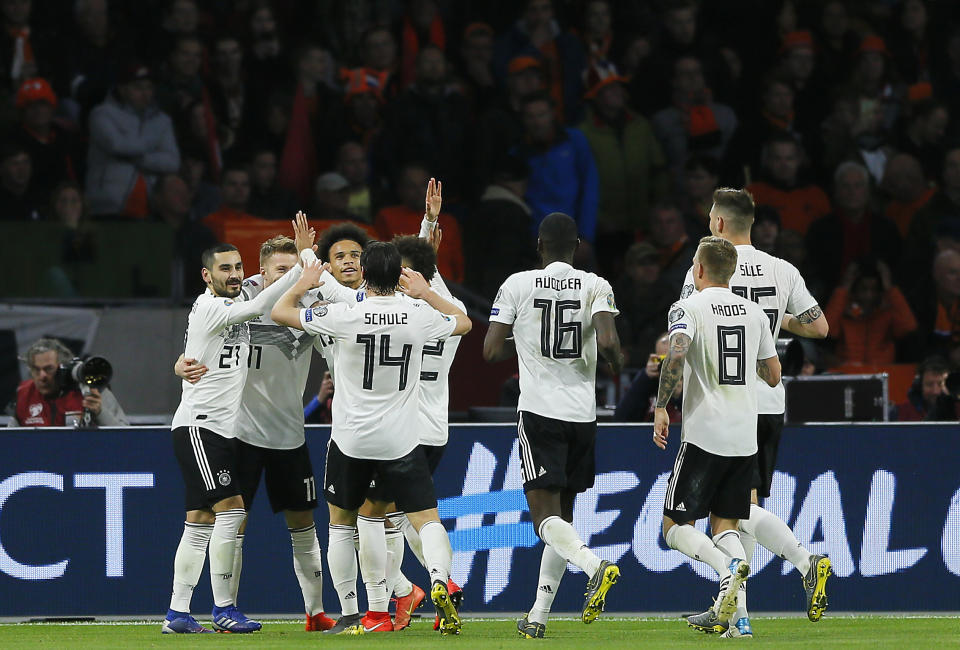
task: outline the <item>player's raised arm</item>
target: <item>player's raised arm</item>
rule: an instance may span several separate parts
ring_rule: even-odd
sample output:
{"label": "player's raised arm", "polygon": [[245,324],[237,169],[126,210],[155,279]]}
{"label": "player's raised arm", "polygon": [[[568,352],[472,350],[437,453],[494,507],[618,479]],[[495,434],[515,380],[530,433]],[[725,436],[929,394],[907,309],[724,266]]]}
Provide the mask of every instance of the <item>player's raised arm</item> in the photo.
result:
{"label": "player's raised arm", "polygon": [[808,338],[821,339],[826,337],[829,332],[829,326],[826,318],[818,304],[798,315],[793,315],[785,312],[782,322],[782,329],[803,337]]}
{"label": "player's raised arm", "polygon": [[686,334],[677,332],[671,336],[667,355],[662,364],[658,394],[656,402],[653,439],[656,445],[662,449],[666,449],[669,423],[669,415],[665,409],[682,378],[686,355],[692,342],[691,337]]}
{"label": "player's raised arm", "polygon": [[453,332],[454,336],[467,334],[472,328],[472,322],[465,312],[433,290],[420,273],[404,267],[401,272],[400,285],[403,292],[413,298],[423,300],[436,310],[455,319],[457,324]]}
{"label": "player's raised arm", "polygon": [[[311,289],[319,285],[323,266],[318,260],[306,264],[301,275],[276,302],[270,314],[272,320],[279,325],[284,325],[298,329],[303,329],[300,319],[300,309],[299,304],[303,296]],[[293,272],[290,271],[279,281],[266,290],[269,290]]]}

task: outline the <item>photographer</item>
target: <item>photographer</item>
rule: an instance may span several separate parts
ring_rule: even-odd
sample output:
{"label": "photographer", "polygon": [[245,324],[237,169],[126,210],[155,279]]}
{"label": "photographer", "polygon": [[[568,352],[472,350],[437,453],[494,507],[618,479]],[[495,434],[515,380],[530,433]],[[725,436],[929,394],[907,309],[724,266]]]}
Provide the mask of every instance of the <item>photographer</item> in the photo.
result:
{"label": "photographer", "polygon": [[946,361],[939,357],[929,357],[919,364],[915,379],[908,392],[907,401],[897,406],[898,421],[957,421],[960,417],[960,405],[947,388],[947,378],[949,374],[949,367]]}
{"label": "photographer", "polygon": [[99,389],[91,387],[85,396],[77,386],[64,389],[59,370],[61,364],[69,363],[75,356],[63,343],[55,339],[43,338],[32,344],[23,359],[27,363],[32,379],[25,380],[18,386],[15,405],[12,410],[11,426],[38,427],[61,426],[72,426],[83,417],[85,410],[90,412],[92,424],[96,426],[127,426],[129,422],[113,393],[106,387]]}
{"label": "photographer", "polygon": [[[614,417],[614,421],[637,422],[653,422],[655,403],[659,386],[660,370],[663,360],[668,350],[669,340],[668,334],[664,333],[657,339],[654,351],[648,357],[646,366],[637,373],[627,391],[623,396],[617,406]],[[682,391],[682,379],[668,405],[667,409],[671,422],[679,422],[681,415]]]}

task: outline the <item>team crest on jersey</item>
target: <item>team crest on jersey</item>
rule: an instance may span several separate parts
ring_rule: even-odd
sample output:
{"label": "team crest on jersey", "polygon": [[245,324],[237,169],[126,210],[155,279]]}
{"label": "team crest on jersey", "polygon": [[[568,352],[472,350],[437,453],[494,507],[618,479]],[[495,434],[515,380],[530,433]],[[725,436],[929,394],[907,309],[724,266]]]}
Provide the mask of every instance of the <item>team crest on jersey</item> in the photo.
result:
{"label": "team crest on jersey", "polygon": [[42,412],[43,408],[42,404],[38,403],[33,403],[35,404],[30,404],[29,409],[29,413],[31,417],[35,417],[39,416]]}
{"label": "team crest on jersey", "polygon": [[218,472],[218,482],[223,486],[229,486],[232,480],[231,476],[228,470],[222,470]]}
{"label": "team crest on jersey", "polygon": [[682,286],[681,294],[681,298],[687,298],[692,295],[695,288],[693,284],[686,284]]}
{"label": "team crest on jersey", "polygon": [[615,301],[613,293],[608,293],[606,299],[608,306],[612,309],[616,309]]}
{"label": "team crest on jersey", "polygon": [[669,313],[668,320],[670,324],[675,323],[685,315],[685,311],[680,307],[674,307]]}

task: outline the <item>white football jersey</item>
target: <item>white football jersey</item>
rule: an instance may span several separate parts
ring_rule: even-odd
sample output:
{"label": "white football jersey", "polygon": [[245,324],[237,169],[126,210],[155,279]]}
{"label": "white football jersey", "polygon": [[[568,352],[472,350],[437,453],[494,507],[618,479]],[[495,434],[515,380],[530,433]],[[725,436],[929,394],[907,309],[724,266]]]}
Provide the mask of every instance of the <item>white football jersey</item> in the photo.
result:
{"label": "white football jersey", "polygon": [[409,453],[419,444],[419,396],[423,349],[429,341],[448,339],[457,325],[455,319],[399,296],[367,296],[352,308],[342,302],[301,310],[300,319],[303,328],[307,333],[328,335],[334,337],[333,354],[337,371],[332,411],[332,438],[346,455],[355,458],[381,460],[397,459]]}
{"label": "white football jersey", "polygon": [[[791,263],[748,245],[737,245],[738,261],[736,270],[730,281],[730,288],[736,294],[758,304],[767,316],[774,341],[778,339],[782,321],[785,313],[800,314],[817,305],[816,299],[810,294],[800,273]],[[785,390],[782,382],[773,388],[761,381],[758,385],[758,402],[759,414],[783,414],[785,410]],[[680,297],[685,298],[695,293],[691,268],[687,273]]]}
{"label": "white football jersey", "polygon": [[[246,358],[247,372],[237,425],[237,437],[248,444],[271,449],[296,449],[305,443],[302,395],[306,385],[315,337],[299,329],[276,325],[267,314],[253,319],[249,322],[249,351]],[[262,276],[258,274],[243,281],[242,295],[247,301],[255,298],[264,288]],[[301,299],[301,306],[310,307],[317,299],[317,290],[312,290]]]}
{"label": "white football jersey", "polygon": [[713,454],[723,456],[748,456],[757,452],[757,384],[761,382],[756,370],[758,359],[767,359],[777,355],[767,316],[758,305],[733,293],[727,288],[711,287],[673,304],[668,315],[668,328],[671,338],[682,333],[692,338],[684,368],[682,412],[682,440]]}
{"label": "white football jersey", "polygon": [[184,380],[182,384],[182,397],[172,422],[172,427],[189,426],[203,427],[228,438],[236,437],[236,423],[248,367],[250,332],[248,321],[269,311],[278,298],[299,279],[302,269],[299,265],[252,300],[234,300],[217,296],[208,289],[195,300],[188,319],[184,353],[185,358],[195,358],[199,364],[207,366],[208,371],[198,383],[192,384]]}
{"label": "white football jersey", "polygon": [[[462,337],[453,336],[446,340],[438,339],[427,343],[423,350],[420,393],[420,407],[421,421],[418,428],[421,444],[439,446],[447,444],[448,438],[449,404],[449,373]],[[327,290],[323,295],[328,300],[353,306],[362,302],[366,291],[362,288],[354,290],[341,285],[331,276],[320,276],[324,284],[320,291]],[[437,271],[429,284],[440,295],[466,313],[464,302],[454,298]],[[327,343],[320,335],[317,343],[333,375],[332,341]],[[412,299],[402,293],[397,293],[398,297],[430,309],[426,302]]]}
{"label": "white football jersey", "polygon": [[577,269],[563,262],[553,262],[543,269],[516,273],[507,278],[499,290],[492,307],[490,321],[513,325],[513,335],[519,363],[520,396],[517,410],[531,412],[545,417],[572,422],[593,422],[596,418],[596,381],[597,347],[593,316],[600,312],[618,313],[611,285],[602,277]]}

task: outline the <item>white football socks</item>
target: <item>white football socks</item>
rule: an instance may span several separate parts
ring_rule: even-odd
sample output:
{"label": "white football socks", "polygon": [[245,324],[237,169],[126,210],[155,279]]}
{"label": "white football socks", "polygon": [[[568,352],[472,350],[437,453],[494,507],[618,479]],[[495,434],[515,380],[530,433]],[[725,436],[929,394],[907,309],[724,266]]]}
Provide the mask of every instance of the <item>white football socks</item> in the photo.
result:
{"label": "white football socks", "polygon": [[554,551],[562,558],[583,570],[588,576],[592,576],[600,566],[601,561],[584,543],[579,537],[572,525],[558,516],[549,516],[542,520],[538,532],[541,539],[547,544],[553,547]]}
{"label": "white football socks", "polygon": [[419,534],[403,512],[387,514],[387,517],[396,528],[401,530],[410,548],[421,564],[426,568],[426,563],[423,556],[422,541]]}
{"label": "white football socks", "polygon": [[563,558],[549,545],[545,543],[542,554],[538,586],[535,603],[528,614],[528,621],[546,624],[560,582],[567,566],[567,561]]}
{"label": "white football socks", "polygon": [[359,533],[359,557],[360,567],[367,593],[368,609],[373,612],[388,612],[389,595],[387,590],[386,573],[387,551],[383,518],[357,516],[357,529]]}
{"label": "white football socks", "polygon": [[179,612],[189,613],[192,595],[200,577],[207,553],[207,549],[213,529],[213,525],[185,522],[182,536],[175,555],[173,586],[169,609]]}
{"label": "white football socks", "polygon": [[310,616],[324,612],[322,593],[323,585],[323,577],[321,551],[316,532],[315,524],[308,527],[295,529],[288,529],[291,539],[294,570],[302,592],[306,614]]}
{"label": "white football socks", "polygon": [[409,595],[412,590],[412,585],[401,570],[404,553],[405,539],[402,531],[396,528],[385,528],[387,555],[387,583],[388,597],[392,592],[398,599]]}
{"label": "white football socks", "polygon": [[756,538],[757,542],[778,556],[792,563],[801,575],[805,575],[809,569],[809,564],[810,553],[799,542],[788,525],[771,513],[756,504],[751,504],[750,519],[740,520],[739,528]]}
{"label": "white football socks", "polygon": [[[752,571],[754,557],[756,548],[756,541],[753,536],[741,530],[740,533],[740,540],[745,554],[743,559],[750,565]],[[747,597],[746,592],[747,586],[747,581],[744,581],[741,585],[738,595],[738,606],[736,619],[744,618],[749,616],[747,609]]]}
{"label": "white football socks", "polygon": [[230,578],[231,596],[234,604],[238,604],[238,592],[242,567],[242,561],[244,534],[240,532],[237,536],[236,541],[231,580]]}
{"label": "white football socks", "polygon": [[355,527],[330,524],[328,530],[328,563],[331,580],[338,595],[340,602],[342,616],[357,614],[359,610],[356,586],[358,570],[357,563],[357,557],[353,542]]}
{"label": "white football socks", "polygon": [[728,556],[714,545],[713,541],[693,526],[688,524],[675,524],[666,532],[665,540],[670,548],[677,550],[692,558],[706,563],[717,571],[721,579],[730,575]]}
{"label": "white football socks", "polygon": [[[745,559],[745,552],[741,540],[740,533],[735,530],[728,530],[714,536],[713,541],[716,546],[728,556],[728,563],[732,558]],[[737,596],[737,610],[732,621],[735,621],[742,617],[746,617],[746,579],[740,585]]]}
{"label": "white football socks", "polygon": [[216,607],[224,607],[234,604],[231,581],[234,562],[238,531],[246,516],[244,508],[236,508],[215,513],[215,522],[210,541],[209,548],[211,583],[214,603]]}
{"label": "white football socks", "polygon": [[445,586],[449,580],[449,574],[452,561],[452,550],[446,530],[442,523],[438,521],[429,521],[420,528],[419,535],[421,540],[426,567],[430,575],[431,585],[439,579]]}

